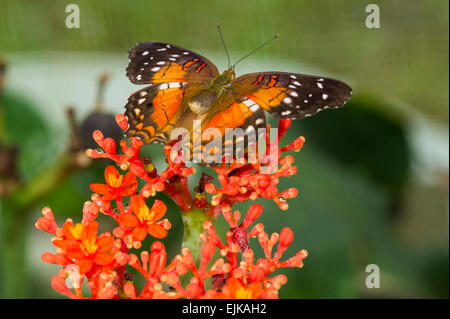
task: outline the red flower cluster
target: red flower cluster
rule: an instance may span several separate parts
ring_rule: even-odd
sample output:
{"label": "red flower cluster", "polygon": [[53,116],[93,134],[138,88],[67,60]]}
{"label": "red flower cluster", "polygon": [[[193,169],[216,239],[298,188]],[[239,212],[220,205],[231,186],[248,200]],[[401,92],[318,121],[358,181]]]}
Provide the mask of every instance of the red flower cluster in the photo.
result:
{"label": "red flower cluster", "polygon": [[[222,188],[217,188],[211,183],[212,177],[204,174],[195,190],[195,196],[191,196],[187,177],[195,173],[195,168],[187,167],[184,160],[171,160],[171,145],[163,146],[168,166],[159,175],[150,158],[139,156],[143,143],[139,138],[130,138],[130,146],[124,139],[120,143],[120,154],[114,140],[103,136],[100,131],[94,131],[93,138],[103,150],[87,150],[86,154],[91,157],[112,159],[124,173],[120,173],[116,166],[108,166],[105,170],[105,184],[91,184],[92,198],[84,204],[82,222],[75,224],[70,218],[59,228],[50,209],[45,207],[35,226],[53,235],[52,243],[56,246],[56,253],[44,253],[41,258],[48,263],[61,265],[62,269],[52,280],[52,285],[55,290],[71,298],[277,298],[280,287],[288,281],[284,275],[271,275],[278,269],[288,267],[302,267],[307,251],[302,250],[288,260],[280,261],[282,255],[293,240],[293,232],[287,227],[269,237],[261,223],[249,228],[262,213],[262,205],[253,205],[240,225],[241,215],[239,211],[232,212],[231,207],[236,203],[261,197],[273,199],[283,209],[288,209],[285,199],[297,196],[297,190],[293,188],[280,192],[277,187],[279,177],[296,174],[292,156],[281,157],[285,151],[297,151],[303,146],[303,136],[283,148],[276,148],[277,158],[270,160],[263,171],[261,161],[253,164],[244,161],[215,167]],[[185,247],[168,265],[166,248],[159,240],[152,243],[150,251],[143,250],[137,255],[133,250],[141,248],[143,240],[148,236],[159,239],[165,238],[172,224],[164,217],[167,207],[161,200],[155,200],[149,206],[150,198],[158,192],[164,192],[175,201],[184,217],[200,212],[204,217],[199,224],[205,232],[192,240],[201,247],[199,256],[194,256],[191,250]],[[97,218],[100,213],[111,216],[118,225],[111,231],[98,234]],[[212,223],[219,215],[223,215],[230,227],[226,235],[226,242],[221,241]],[[266,137],[266,156],[273,150],[290,125],[290,121],[281,121],[276,144],[270,144]],[[142,275],[147,283],[139,293],[133,282],[133,276],[127,271],[127,267]],[[264,252],[264,258],[256,260],[250,244],[250,238],[256,238]],[[120,127],[126,131],[128,125],[125,116],[119,114],[116,119]],[[86,282],[90,290],[89,296],[84,296],[80,286]],[[211,261],[216,252],[220,254],[220,258]],[[214,194],[210,202],[205,192]],[[138,188],[138,180],[143,181],[143,186]],[[278,249],[273,253],[275,244]]]}
{"label": "red flower cluster", "polygon": [[[288,281],[284,275],[269,277],[276,269],[288,267],[303,267],[303,259],[307,257],[307,250],[302,250],[293,257],[285,261],[280,261],[281,256],[293,240],[293,232],[288,228],[284,228],[280,235],[275,233],[269,239],[261,224],[257,224],[248,234],[247,229],[262,212],[262,205],[252,205],[243,223],[243,236],[252,237],[258,237],[259,242],[265,253],[265,258],[255,261],[253,250],[247,247],[242,254],[242,260],[238,262],[242,247],[236,242],[232,231],[227,232],[227,244],[221,242],[211,222],[207,221],[203,225],[205,232],[201,237],[203,244],[201,252],[200,266],[195,265],[193,257],[188,249],[183,249],[181,254],[176,256],[170,264],[166,265],[167,254],[163,244],[158,241],[153,243],[150,253],[145,251],[140,254],[140,259],[134,254],[129,254],[129,264],[145,277],[147,282],[143,290],[138,293],[133,283],[127,282],[124,287],[125,294],[131,298],[236,298],[240,299],[259,298],[277,298],[279,288]],[[208,267],[214,254],[218,249],[222,257],[217,259]],[[230,226],[240,219],[240,214],[237,210],[234,214],[235,220],[230,222]],[[190,281],[184,288],[182,282],[186,275]],[[205,290],[207,280],[212,281],[212,288]],[[277,251],[272,257],[272,249],[278,243]],[[172,288],[164,291],[163,284],[168,284]],[[230,217],[232,210],[227,210],[226,214]]]}
{"label": "red flower cluster", "polygon": [[[210,183],[205,186],[206,193],[215,194],[212,199],[211,204],[216,207],[215,212],[220,212],[220,208],[225,205],[233,206],[235,204],[242,201],[255,200],[261,197],[274,200],[282,210],[288,210],[288,205],[286,199],[297,197],[298,191],[294,188],[290,188],[282,192],[278,191],[277,186],[280,177],[288,177],[296,174],[297,168],[293,166],[294,158],[290,155],[282,157],[283,153],[289,151],[300,151],[304,143],[305,139],[301,136],[289,145],[279,148],[278,146],[281,139],[285,134],[291,124],[291,120],[280,120],[277,139],[274,143],[270,143],[270,134],[266,134],[266,154],[260,157],[256,163],[249,163],[246,161],[236,162],[228,166],[225,163],[218,167],[213,168],[218,174],[218,180],[222,186],[219,188]],[[276,153],[275,157],[271,156],[271,152]],[[270,125],[266,131],[270,132]],[[264,166],[260,163],[267,163]]]}
{"label": "red flower cluster", "polygon": [[[51,241],[57,248],[57,252],[54,254],[47,252],[42,255],[42,260],[48,263],[61,265],[63,268],[58,275],[53,277],[52,281],[52,285],[55,290],[72,298],[82,298],[81,286],[83,282],[83,277],[88,277],[88,284],[91,291],[91,298],[111,298],[116,295],[117,289],[113,282],[116,278],[117,271],[125,266],[126,262],[120,261],[121,249],[121,244],[120,240],[116,240],[110,233],[97,234],[98,222],[90,220],[85,220],[81,223],[74,225],[71,219],[68,219],[61,228],[57,227],[52,211],[47,207],[42,210],[43,217],[38,218],[36,223],[36,227],[54,235],[56,237]],[[86,203],[83,211],[85,217],[89,215],[94,215],[91,209],[96,210],[95,206]],[[74,287],[74,291],[70,290],[68,286]]]}

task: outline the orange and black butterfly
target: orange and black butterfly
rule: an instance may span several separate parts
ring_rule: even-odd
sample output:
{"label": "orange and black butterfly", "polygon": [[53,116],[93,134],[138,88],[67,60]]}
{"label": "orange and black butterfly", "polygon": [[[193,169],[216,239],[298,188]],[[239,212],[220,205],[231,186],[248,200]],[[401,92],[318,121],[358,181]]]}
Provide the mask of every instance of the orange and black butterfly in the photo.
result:
{"label": "orange and black butterfly", "polygon": [[167,144],[170,140],[170,132],[177,127],[185,128],[192,133],[193,120],[201,120],[201,129],[218,128],[223,133],[226,128],[241,128],[246,132],[256,131],[260,128],[266,128],[266,111],[281,119],[301,119],[315,114],[324,109],[342,107],[351,96],[351,88],[343,82],[324,77],[282,72],[258,72],[235,77],[235,64],[221,74],[212,62],[198,54],[171,44],[156,42],[147,42],[138,44],[129,51],[130,62],[127,68],[127,75],[134,84],[151,84],[129,96],[125,114],[129,122],[128,136],[138,136],[146,143],[160,142]]}

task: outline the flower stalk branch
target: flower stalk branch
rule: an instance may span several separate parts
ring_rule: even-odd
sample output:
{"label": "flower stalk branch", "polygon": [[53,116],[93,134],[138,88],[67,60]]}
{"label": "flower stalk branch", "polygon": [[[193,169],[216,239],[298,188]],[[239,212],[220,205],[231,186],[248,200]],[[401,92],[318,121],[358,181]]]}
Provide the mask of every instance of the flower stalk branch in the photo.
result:
{"label": "flower stalk branch", "polygon": [[212,221],[212,217],[208,216],[205,212],[205,210],[195,208],[190,211],[181,213],[182,221],[183,219],[184,231],[182,246],[184,248],[188,248],[194,258],[194,262],[198,263],[200,259],[201,246],[199,242],[200,235],[204,232],[203,225],[205,221]]}

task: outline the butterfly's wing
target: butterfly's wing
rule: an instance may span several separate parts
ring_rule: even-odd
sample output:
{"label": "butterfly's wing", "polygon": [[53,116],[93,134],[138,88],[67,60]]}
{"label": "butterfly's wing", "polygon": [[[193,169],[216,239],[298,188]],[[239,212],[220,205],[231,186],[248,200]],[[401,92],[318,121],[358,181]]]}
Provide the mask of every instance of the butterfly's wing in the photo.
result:
{"label": "butterfly's wing", "polygon": [[165,83],[149,86],[132,94],[129,98],[126,107],[125,115],[128,117],[129,127],[126,133],[128,137],[136,136],[141,138],[147,144],[154,142],[166,143],[169,139],[169,133],[177,121],[185,92],[182,83]]}
{"label": "butterfly's wing", "polygon": [[168,141],[170,131],[183,115],[183,102],[191,96],[186,91],[196,91],[189,88],[211,80],[218,74],[217,67],[207,59],[191,51],[170,44],[158,42],[147,42],[138,44],[129,51],[130,62],[127,68],[127,75],[134,84],[152,84],[152,85],[132,94],[129,98],[125,108],[125,114],[128,118],[129,124],[127,136],[140,136],[146,143],[159,142],[164,143]]}
{"label": "butterfly's wing", "polygon": [[348,85],[340,81],[328,78],[315,76],[280,72],[262,72],[247,74],[236,78],[232,83],[232,89],[240,95],[245,96],[255,102],[265,110],[269,112],[278,118],[285,119],[301,119],[315,114],[324,109],[341,107],[347,102],[351,95],[352,90]]}
{"label": "butterfly's wing", "polygon": [[210,80],[219,74],[217,67],[212,62],[198,54],[171,44],[156,42],[145,42],[138,44],[129,51],[129,64],[126,70],[127,75],[131,81],[136,84],[147,84],[177,82],[194,82]]}
{"label": "butterfly's wing", "polygon": [[[242,128],[246,134],[255,132],[257,137],[265,132],[260,129],[266,129],[265,110],[279,118],[286,119],[299,119],[313,115],[325,108],[337,108],[344,105],[351,95],[351,88],[343,82],[328,78],[280,72],[263,72],[243,75],[232,81],[230,91],[236,101],[227,107],[219,107],[219,111],[210,118],[207,127],[219,128],[222,133],[228,128],[234,129],[238,127]],[[232,141],[225,138],[224,142],[225,146]],[[245,140],[244,145],[246,150],[249,144]],[[236,139],[231,142],[236,145]]]}
{"label": "butterfly's wing", "polygon": [[[242,98],[233,102],[227,107],[205,119],[206,126],[202,128],[205,133],[209,129],[215,129],[220,131],[222,146],[222,156],[237,154],[243,156],[243,152],[247,149],[250,144],[255,142],[265,133],[266,125],[266,119],[264,110],[256,103],[250,99],[246,98]],[[206,160],[210,163],[216,163],[221,162],[221,158],[212,156]],[[203,138],[201,148],[202,150],[211,140]],[[199,150],[194,149],[194,153]],[[239,127],[241,131],[237,130]]]}

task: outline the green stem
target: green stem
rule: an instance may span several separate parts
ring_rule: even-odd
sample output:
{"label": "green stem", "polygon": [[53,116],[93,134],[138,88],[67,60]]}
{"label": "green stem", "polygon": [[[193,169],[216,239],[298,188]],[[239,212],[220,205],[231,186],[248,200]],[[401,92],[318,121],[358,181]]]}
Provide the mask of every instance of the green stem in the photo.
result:
{"label": "green stem", "polygon": [[182,244],[182,248],[189,248],[194,259],[196,266],[199,267],[200,255],[202,245],[202,241],[200,239],[200,235],[204,232],[203,225],[204,221],[209,220],[213,220],[206,215],[206,210],[195,208],[187,212],[182,212],[181,215],[183,221],[184,227],[184,235]]}

